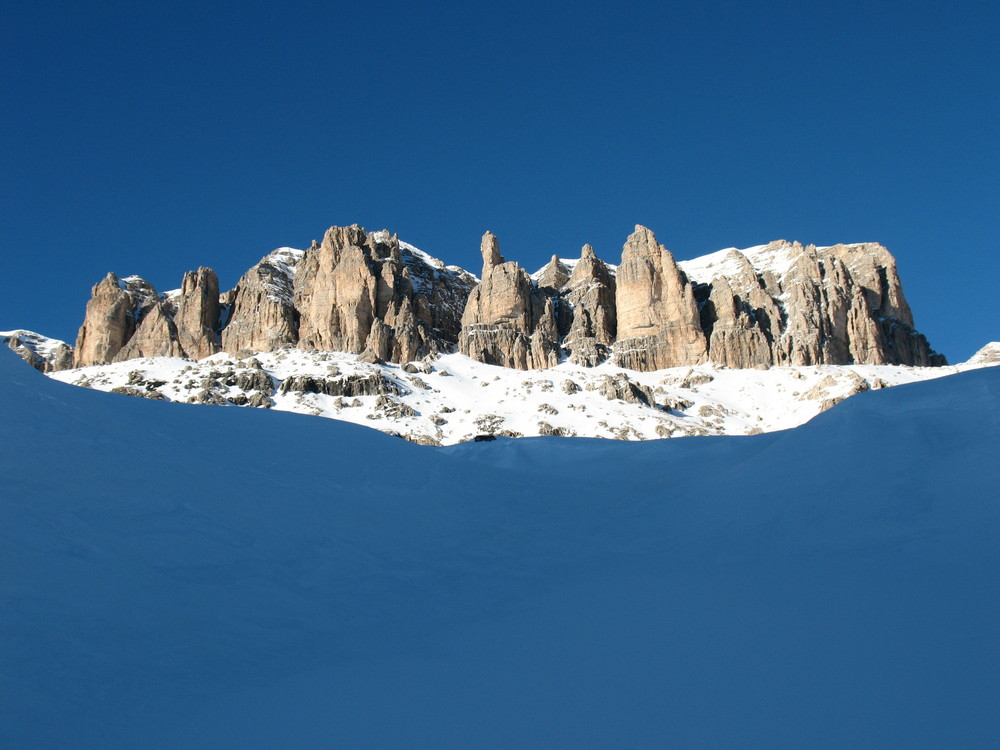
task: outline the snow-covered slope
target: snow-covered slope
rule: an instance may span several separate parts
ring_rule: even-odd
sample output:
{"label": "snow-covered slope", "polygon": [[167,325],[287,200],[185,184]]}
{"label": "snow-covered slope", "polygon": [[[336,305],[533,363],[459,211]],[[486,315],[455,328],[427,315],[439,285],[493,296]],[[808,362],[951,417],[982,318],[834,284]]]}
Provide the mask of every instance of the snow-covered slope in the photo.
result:
{"label": "snow-covered slope", "polygon": [[990,342],[984,346],[971,357],[967,362],[968,365],[977,366],[992,366],[1000,364],[1000,342]]}
{"label": "snow-covered slope", "polygon": [[889,366],[780,367],[767,370],[734,370],[712,365],[640,373],[605,364],[590,369],[565,363],[551,369],[526,372],[482,364],[457,353],[404,367],[364,363],[352,354],[289,349],[238,359],[222,353],[197,362],[168,358],[142,359],[53,373],[58,380],[99,389],[169,401],[260,406],[333,418],[361,424],[427,444],[448,445],[486,435],[524,436],[555,435],[639,440],[694,435],[746,435],[798,426],[846,397],[863,391],[954,374],[966,367],[916,368]]}
{"label": "snow-covered slope", "polygon": [[332,748],[991,747],[1000,732],[1000,604],[994,594],[1000,584],[1000,370],[992,368],[857,396],[795,430],[751,437],[631,443],[550,438],[471,443],[435,451],[345,423],[251,409],[205,409],[123,398],[54,383],[9,355],[0,356],[0,566],[0,746],[7,748]]}

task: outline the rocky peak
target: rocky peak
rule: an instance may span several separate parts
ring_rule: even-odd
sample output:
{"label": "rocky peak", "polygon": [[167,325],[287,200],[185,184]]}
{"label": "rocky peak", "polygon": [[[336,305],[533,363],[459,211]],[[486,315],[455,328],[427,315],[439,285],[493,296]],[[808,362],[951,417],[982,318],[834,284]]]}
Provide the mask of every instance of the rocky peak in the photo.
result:
{"label": "rocky peak", "polygon": [[505,262],[500,254],[498,240],[488,231],[483,238],[481,246],[484,262],[481,282],[471,291],[462,319],[462,330],[459,340],[459,351],[481,362],[519,369],[534,369],[554,366],[559,360],[558,337],[553,301],[536,289],[527,272],[515,262]]}
{"label": "rocky peak", "polygon": [[571,275],[568,267],[561,261],[557,255],[553,254],[548,264],[541,269],[537,275],[537,286],[542,289],[549,289],[555,292],[560,291],[569,280]]}
{"label": "rocky peak", "polygon": [[617,317],[615,277],[608,265],[599,259],[591,246],[587,244],[583,246],[580,257],[563,289],[562,295],[563,303],[562,307],[568,311],[569,323],[564,332],[563,346],[569,354],[570,361],[585,366],[594,366],[607,359],[617,335]]}
{"label": "rocky peak", "polygon": [[73,348],[63,341],[46,337],[31,331],[23,330],[0,332],[0,341],[5,341],[8,347],[16,353],[28,364],[44,373],[55,372],[72,368],[74,364],[73,357]]}
{"label": "rocky peak", "polygon": [[915,329],[892,254],[876,242],[822,247],[781,240],[743,250],[732,248],[678,264],[649,228],[638,225],[623,245],[621,266],[608,266],[585,244],[578,260],[562,260],[556,255],[531,277],[517,262],[504,260],[496,236],[487,231],[481,239],[482,280],[427,255],[385,230],[370,232],[358,225],[329,228],[306,252],[283,247],[264,257],[228,292],[219,296],[217,276],[207,267],[186,274],[179,290],[161,296],[142,278],[110,275],[94,287],[73,357],[79,366],[144,356],[183,356],[199,360],[222,349],[231,353],[266,352],[284,347],[363,354],[369,361],[405,362],[449,350],[457,343],[462,352],[483,362],[521,369],[549,368],[566,355],[574,363],[592,367],[610,357],[617,365],[638,371],[711,362],[734,368],[826,364],[890,364],[933,365],[945,362]]}
{"label": "rocky peak", "polygon": [[1000,342],[990,342],[974,354],[967,362],[967,364],[974,365],[1000,365]]}
{"label": "rocky peak", "polygon": [[498,239],[492,232],[486,231],[483,236],[481,242],[481,253],[483,260],[483,266],[482,275],[484,278],[492,268],[505,262],[504,258],[500,253]]}
{"label": "rocky peak", "polygon": [[[463,308],[472,280],[465,274],[432,267],[411,248],[403,248],[397,237],[385,230],[368,234],[361,226],[330,227],[321,244],[308,250],[295,280],[295,306],[300,315],[299,348],[363,353],[388,361],[403,362],[419,358],[454,345],[459,335],[459,319],[456,308]],[[494,258],[484,237],[484,262]]]}
{"label": "rocky peak", "polygon": [[80,329],[75,349],[75,367],[111,363],[135,333],[143,314],[159,302],[155,289],[141,277],[131,276],[122,279],[110,272],[103,280],[93,287],[91,298],[88,302],[84,322]]}
{"label": "rocky peak", "polygon": [[294,305],[294,280],[304,255],[303,251],[290,248],[280,248],[265,256],[242,276],[234,289],[224,297],[228,308],[228,320],[221,334],[221,349],[232,354],[243,352],[270,351],[297,343],[299,318]]}
{"label": "rocky peak", "polygon": [[650,370],[701,363],[707,359],[707,346],[693,291],[668,250],[657,242],[653,232],[638,224],[624,245],[621,262],[616,275],[617,341],[614,347],[614,360],[619,366],[640,370]]}
{"label": "rocky peak", "polygon": [[220,351],[221,345],[219,336],[220,320],[220,299],[218,278],[211,268],[201,267],[196,271],[189,271],[184,275],[174,320],[178,332],[179,344],[187,357],[198,360]]}

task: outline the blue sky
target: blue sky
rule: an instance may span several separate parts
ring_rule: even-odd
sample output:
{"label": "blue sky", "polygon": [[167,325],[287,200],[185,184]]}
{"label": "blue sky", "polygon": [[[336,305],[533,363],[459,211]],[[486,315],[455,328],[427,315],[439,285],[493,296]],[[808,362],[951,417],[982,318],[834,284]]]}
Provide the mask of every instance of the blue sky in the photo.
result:
{"label": "blue sky", "polygon": [[646,224],[680,260],[728,246],[748,246],[780,238],[823,244],[868,240],[883,242],[896,256],[918,326],[951,361],[964,360],[984,342],[999,339],[997,238],[1000,221],[1000,54],[995,39],[1000,9],[991,2],[708,3],[688,8],[635,3],[423,5],[412,3],[36,3],[5,6],[0,17],[0,122],[3,218],[0,239],[6,263],[0,306],[0,328],[22,327],[72,340],[92,285],[108,271],[142,274],[160,289],[174,288],[187,269],[211,265],[227,289],[258,258],[278,245],[305,246],[333,223],[386,228],[440,258],[479,271],[478,240],[486,228],[498,234],[504,255],[534,269],[554,253],[574,256],[585,241],[613,263],[634,223]]}

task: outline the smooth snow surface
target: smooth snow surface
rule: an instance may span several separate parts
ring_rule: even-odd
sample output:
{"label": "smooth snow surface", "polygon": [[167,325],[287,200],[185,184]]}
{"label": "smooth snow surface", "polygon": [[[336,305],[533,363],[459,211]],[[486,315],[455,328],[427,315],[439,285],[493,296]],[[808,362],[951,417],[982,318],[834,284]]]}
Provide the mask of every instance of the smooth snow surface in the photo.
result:
{"label": "smooth snow surface", "polygon": [[0,714],[0,747],[13,749],[426,748],[988,748],[1000,737],[1000,500],[1000,370],[994,368],[858,395],[795,430],[754,436],[638,442],[537,438],[426,448],[346,423],[257,410],[179,406],[79,389],[44,378],[10,354],[0,356],[0,536]]}

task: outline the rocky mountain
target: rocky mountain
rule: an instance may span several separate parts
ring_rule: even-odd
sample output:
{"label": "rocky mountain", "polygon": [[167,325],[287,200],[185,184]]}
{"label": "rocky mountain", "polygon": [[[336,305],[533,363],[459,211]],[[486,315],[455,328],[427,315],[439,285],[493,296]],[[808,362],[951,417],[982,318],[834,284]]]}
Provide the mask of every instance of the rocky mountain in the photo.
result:
{"label": "rocky mountain", "polygon": [[[497,238],[488,231],[481,240],[482,278],[442,263],[385,231],[369,232],[355,225],[331,228],[306,251],[279,247],[246,272],[233,289],[220,295],[215,273],[207,267],[186,273],[179,289],[161,295],[141,276],[119,278],[112,273],[94,287],[76,345],[72,365],[81,367],[153,356],[173,356],[199,360],[221,351],[240,356],[294,346],[305,350],[350,352],[372,361],[403,363],[456,349],[479,362],[522,370],[547,369],[565,360],[592,368],[607,360],[623,368],[644,372],[709,362],[735,368],[805,365],[889,364],[927,366],[945,364],[915,328],[893,258],[883,246],[871,243],[825,247],[781,241],[740,251],[732,248],[678,263],[649,229],[638,225],[625,242],[619,266],[604,263],[587,244],[577,260],[556,257],[533,275],[502,256]],[[65,358],[45,366],[58,369],[68,365]]]}
{"label": "rocky mountain", "polygon": [[588,244],[575,260],[555,257],[534,275],[502,256],[497,238],[489,231],[483,236],[481,280],[457,267],[447,266],[384,231],[370,233],[356,225],[331,228],[306,251],[280,247],[252,267],[232,290],[220,295],[216,274],[206,267],[186,274],[179,290],[160,295],[143,278],[109,275],[94,288],[75,348],[74,365],[80,367],[148,356],[179,356],[198,361],[219,351],[243,355],[294,346],[306,350],[352,352],[369,359],[401,363],[456,349],[479,362],[522,370],[547,369],[565,359],[589,367],[608,360],[629,370],[648,371],[710,362],[736,368],[802,365],[890,364],[936,367],[946,362],[915,329],[893,258],[883,246],[870,243],[824,247],[779,241],[745,250],[729,249],[679,263],[647,227],[638,226],[626,240],[618,267],[601,261]]}
{"label": "rocky mountain", "polygon": [[461,331],[461,319],[467,298],[477,279],[460,268],[449,267],[384,231],[368,233],[362,227],[332,227],[306,251],[281,247],[263,258],[241,278],[234,289],[220,295],[217,276],[209,267],[186,273],[179,290],[160,294],[138,275],[120,279],[112,273],[94,287],[76,343],[74,366],[81,367],[152,356],[175,356],[198,360],[220,351],[239,353],[273,351],[290,344],[308,350],[332,350],[364,354],[370,358],[400,362],[455,348]]}
{"label": "rocky mountain", "polygon": [[[640,226],[626,239],[618,266],[603,262],[587,244],[577,258],[553,258],[533,275],[501,254],[498,238],[488,231],[481,241],[481,278],[431,257],[385,230],[371,233],[357,226],[332,227],[305,251],[282,247],[263,257],[226,293],[209,267],[185,274],[179,289],[161,293],[141,277],[110,274],[94,287],[75,347],[25,331],[7,333],[9,345],[34,366],[67,382],[158,400],[276,408],[359,422],[427,444],[446,444],[495,435],[577,435],[643,439],[677,435],[744,434],[796,426],[852,393],[953,372],[915,329],[892,255],[874,243],[822,247],[782,241],[743,250],[732,248],[678,263],[649,229]],[[970,366],[989,364],[998,355],[987,347]]]}
{"label": "rocky mountain", "polygon": [[20,329],[11,331],[0,332],[0,341],[5,341],[8,347],[16,353],[28,364],[44,373],[69,369],[73,367],[73,348],[62,341],[43,336],[34,332]]}

